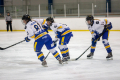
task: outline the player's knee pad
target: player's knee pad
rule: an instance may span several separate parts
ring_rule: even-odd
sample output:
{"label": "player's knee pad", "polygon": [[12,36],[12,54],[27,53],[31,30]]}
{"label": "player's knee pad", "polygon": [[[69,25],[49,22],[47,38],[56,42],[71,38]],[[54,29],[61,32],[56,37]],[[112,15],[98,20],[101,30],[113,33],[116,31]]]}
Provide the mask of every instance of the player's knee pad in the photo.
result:
{"label": "player's knee pad", "polygon": [[66,57],[66,53],[65,48],[64,50],[65,45],[60,45],[58,46],[60,50],[63,57]]}
{"label": "player's knee pad", "polygon": [[64,48],[67,54],[69,51],[69,50],[66,44],[64,47]]}
{"label": "player's knee pad", "polygon": [[108,53],[110,53],[112,51],[108,41],[107,39],[103,39],[103,43]]}
{"label": "player's knee pad", "polygon": [[48,50],[52,53],[56,52],[55,48],[52,49]]}
{"label": "player's knee pad", "polygon": [[67,45],[64,45],[65,50],[67,47],[68,49]]}
{"label": "player's knee pad", "polygon": [[102,41],[104,45],[110,44],[109,43],[107,39],[103,39]]}
{"label": "player's knee pad", "polygon": [[59,45],[58,47],[60,50],[65,48],[65,45]]}

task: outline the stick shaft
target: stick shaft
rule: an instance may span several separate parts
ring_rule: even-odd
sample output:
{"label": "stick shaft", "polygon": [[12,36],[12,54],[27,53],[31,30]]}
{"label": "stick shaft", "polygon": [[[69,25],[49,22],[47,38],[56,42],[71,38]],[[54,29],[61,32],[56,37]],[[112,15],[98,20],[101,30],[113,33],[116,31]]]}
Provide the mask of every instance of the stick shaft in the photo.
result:
{"label": "stick shaft", "polygon": [[45,58],[46,59],[50,53],[50,51]]}
{"label": "stick shaft", "polygon": [[74,60],[78,60],[88,49],[92,46],[89,46],[79,57]]}
{"label": "stick shaft", "polygon": [[2,48],[3,50],[11,47],[21,43],[25,41],[26,40],[23,40],[19,42],[7,47],[6,48]]}
{"label": "stick shaft", "polygon": [[21,41],[10,46],[6,47],[6,49],[16,45],[21,43],[25,41],[24,39],[23,41]]}

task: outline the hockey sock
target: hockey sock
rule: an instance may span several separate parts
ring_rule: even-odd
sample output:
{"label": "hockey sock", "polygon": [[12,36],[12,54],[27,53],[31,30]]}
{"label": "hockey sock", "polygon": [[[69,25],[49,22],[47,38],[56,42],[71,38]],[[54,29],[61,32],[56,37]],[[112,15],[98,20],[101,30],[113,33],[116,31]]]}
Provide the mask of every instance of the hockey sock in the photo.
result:
{"label": "hockey sock", "polygon": [[44,57],[44,54],[42,52],[38,52],[40,53],[37,53],[38,59],[41,61],[43,61]]}
{"label": "hockey sock", "polygon": [[64,48],[59,50],[61,51],[61,53],[63,57],[66,57],[66,52]]}
{"label": "hockey sock", "polygon": [[59,57],[60,59],[60,56],[58,52],[56,50],[53,54],[53,56],[58,60]]}
{"label": "hockey sock", "polygon": [[70,49],[66,48],[65,47],[66,55],[69,56],[69,50]]}

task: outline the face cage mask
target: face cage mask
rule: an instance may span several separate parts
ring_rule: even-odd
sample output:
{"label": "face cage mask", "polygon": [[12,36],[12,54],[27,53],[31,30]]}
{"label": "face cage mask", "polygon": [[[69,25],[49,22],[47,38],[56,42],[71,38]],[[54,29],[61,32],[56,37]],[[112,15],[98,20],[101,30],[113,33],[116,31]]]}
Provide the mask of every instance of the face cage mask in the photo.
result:
{"label": "face cage mask", "polygon": [[50,25],[47,24],[49,27],[52,26],[52,22],[50,21],[49,20]]}
{"label": "face cage mask", "polygon": [[23,21],[22,19],[21,21],[23,25],[26,25]]}
{"label": "face cage mask", "polygon": [[94,23],[92,22],[94,21],[90,20],[89,21],[92,23],[88,24],[88,21],[87,23],[88,20],[86,21],[84,22],[88,25],[91,25]]}
{"label": "face cage mask", "polygon": [[[21,21],[23,25],[26,25],[29,21],[25,20],[26,21],[26,24],[23,22],[23,20]],[[30,20],[31,21],[31,20]]]}

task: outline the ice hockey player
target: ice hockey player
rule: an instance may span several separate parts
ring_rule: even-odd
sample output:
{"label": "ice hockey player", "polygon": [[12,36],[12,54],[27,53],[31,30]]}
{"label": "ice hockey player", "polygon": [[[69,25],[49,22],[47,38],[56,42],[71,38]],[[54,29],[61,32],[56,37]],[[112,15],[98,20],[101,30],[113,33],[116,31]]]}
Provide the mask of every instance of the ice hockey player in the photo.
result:
{"label": "ice hockey player", "polygon": [[38,58],[42,63],[42,65],[46,67],[47,65],[47,63],[44,56],[43,52],[41,50],[44,44],[45,44],[46,47],[53,55],[59,62],[61,65],[62,63],[62,62],[61,58],[59,54],[55,49],[54,46],[54,42],[53,44],[52,39],[48,33],[47,35],[47,33],[42,27],[42,23],[41,25],[40,19],[31,20],[30,16],[28,14],[24,14],[26,15],[23,15],[22,19],[24,24],[25,24],[25,30],[27,33],[27,37],[25,37],[26,42],[29,42],[33,37],[35,39],[34,46],[34,50],[37,54]]}
{"label": "ice hockey player", "polygon": [[56,44],[55,45],[57,44],[55,43],[58,39],[59,41],[59,46],[58,46],[60,50],[63,57],[63,62],[67,62],[68,60],[69,58],[70,60],[69,48],[68,50],[67,44],[68,44],[70,40],[73,35],[71,30],[70,29],[66,24],[56,23],[55,23],[53,18],[49,17],[45,20],[47,21],[47,25],[51,27],[50,28],[54,31],[55,35],[56,33],[55,40],[52,41]]}
{"label": "ice hockey player", "polygon": [[91,15],[88,15],[86,18],[86,23],[87,21],[88,28],[92,35],[92,44],[90,54],[87,55],[87,58],[92,58],[93,57],[97,42],[93,42],[98,39],[99,40],[97,41],[101,40],[97,38],[99,38],[101,34],[105,31],[106,31],[102,36],[102,41],[106,49],[108,54],[106,58],[107,59],[112,59],[113,55],[112,56],[112,51],[110,45],[108,41],[109,34],[109,30],[113,29],[112,28],[112,23],[110,22],[106,19],[102,20],[104,21],[97,20],[99,19],[93,19],[95,18]]}

